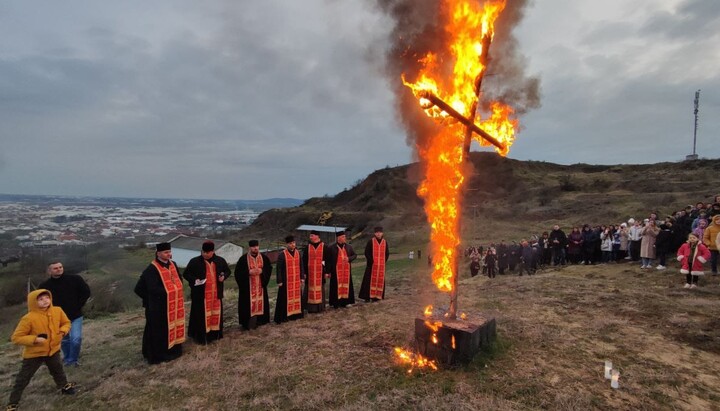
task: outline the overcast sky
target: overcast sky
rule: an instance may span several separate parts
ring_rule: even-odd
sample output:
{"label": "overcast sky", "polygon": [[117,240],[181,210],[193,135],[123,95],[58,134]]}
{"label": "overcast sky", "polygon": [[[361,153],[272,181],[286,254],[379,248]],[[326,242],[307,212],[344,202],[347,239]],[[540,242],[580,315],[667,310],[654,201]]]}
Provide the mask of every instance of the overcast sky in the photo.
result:
{"label": "overcast sky", "polygon": [[[257,0],[200,2],[187,0],[123,1],[119,2],[3,0],[0,9],[0,193],[239,199],[278,197],[304,198],[337,193],[376,169],[408,163],[414,158],[393,110],[393,95],[383,72],[383,59],[393,21],[374,8],[372,0]],[[694,91],[702,88],[697,151],[701,157],[720,158],[720,0],[534,0],[516,31],[530,74],[541,78],[542,107],[521,118],[522,130],[508,157],[563,163],[649,163],[681,160],[692,151]]]}

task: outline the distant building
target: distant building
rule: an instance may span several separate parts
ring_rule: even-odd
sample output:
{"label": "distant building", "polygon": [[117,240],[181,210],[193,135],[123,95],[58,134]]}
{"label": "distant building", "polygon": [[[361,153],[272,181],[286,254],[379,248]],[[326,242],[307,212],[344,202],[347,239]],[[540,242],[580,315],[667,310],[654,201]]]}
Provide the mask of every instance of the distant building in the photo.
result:
{"label": "distant building", "polygon": [[301,242],[307,242],[310,231],[316,231],[320,233],[319,235],[322,240],[323,241],[329,244],[335,242],[336,233],[342,231],[346,231],[348,227],[342,226],[337,227],[333,226],[309,225],[305,224],[298,227],[296,229],[297,232],[301,232],[303,237],[302,236]]}
{"label": "distant building", "polygon": [[243,254],[244,250],[241,246],[226,241],[179,235],[168,241],[172,246],[173,260],[182,268],[186,267],[190,259],[200,255],[200,252],[203,242],[210,240],[215,243],[215,253],[219,256],[227,260],[228,264],[232,265],[236,263]]}

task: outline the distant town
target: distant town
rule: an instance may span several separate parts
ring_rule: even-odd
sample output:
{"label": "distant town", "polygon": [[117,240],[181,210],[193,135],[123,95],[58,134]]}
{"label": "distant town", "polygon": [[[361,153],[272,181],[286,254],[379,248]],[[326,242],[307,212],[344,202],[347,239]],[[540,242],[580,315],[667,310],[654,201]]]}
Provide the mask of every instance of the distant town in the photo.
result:
{"label": "distant town", "polygon": [[120,198],[41,196],[0,194],[0,237],[3,241],[0,258],[12,257],[19,249],[83,246],[101,242],[113,242],[121,246],[136,246],[155,242],[170,234],[219,237],[240,230],[253,222],[261,212],[273,208],[291,207],[301,204],[304,200],[283,198],[263,200],[205,200]]}

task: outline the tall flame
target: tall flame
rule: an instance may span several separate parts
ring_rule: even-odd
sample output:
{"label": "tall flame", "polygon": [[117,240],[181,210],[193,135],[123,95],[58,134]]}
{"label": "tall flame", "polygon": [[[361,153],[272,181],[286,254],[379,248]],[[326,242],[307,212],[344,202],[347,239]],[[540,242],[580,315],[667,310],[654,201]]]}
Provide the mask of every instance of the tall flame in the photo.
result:
{"label": "tall flame", "polygon": [[[509,117],[514,113],[512,108],[500,102],[491,102],[490,107],[492,112],[488,118],[471,112],[477,100],[475,82],[486,70],[485,61],[481,61],[483,50],[490,42],[483,43],[483,37],[494,35],[494,22],[505,8],[506,0],[487,0],[481,3],[477,0],[445,0],[442,5],[441,15],[446,21],[444,27],[449,39],[448,50],[428,53],[417,61],[421,68],[415,81],[408,81],[403,74],[403,83],[412,89],[416,96],[425,91],[430,91],[466,117],[478,116],[477,124],[504,145],[504,149],[496,149],[500,155],[506,155],[514,139],[517,122]],[[425,209],[431,228],[431,239],[434,249],[432,278],[439,289],[448,292],[452,291],[457,248],[460,243],[459,223],[460,215],[460,190],[465,179],[462,164],[464,160],[464,126],[449,118],[448,114],[420,99],[420,103],[428,115],[446,125],[441,132],[430,139],[426,146],[418,147],[418,152],[425,168],[425,178],[417,192],[425,201]],[[442,70],[442,55],[452,59],[453,65],[451,82],[446,80]],[[477,135],[474,139],[484,146],[491,145]]]}

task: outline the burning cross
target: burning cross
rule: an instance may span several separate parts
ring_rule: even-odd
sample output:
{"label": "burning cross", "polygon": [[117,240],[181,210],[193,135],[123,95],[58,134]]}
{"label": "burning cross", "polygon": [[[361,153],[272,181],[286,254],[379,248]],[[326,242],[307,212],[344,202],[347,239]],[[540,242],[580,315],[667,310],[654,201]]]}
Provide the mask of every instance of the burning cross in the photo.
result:
{"label": "burning cross", "polygon": [[[443,100],[428,90],[414,90],[422,108],[427,111],[432,110],[436,107],[440,110],[439,116],[430,116],[442,120],[449,116],[464,126],[463,157],[463,163],[468,160],[473,133],[493,145],[502,153],[506,153],[508,149],[507,144],[503,143],[488,133],[475,123],[475,117],[477,113],[482,81],[487,63],[489,47],[492,39],[492,33],[485,33],[482,38],[482,51],[479,57],[480,70],[475,79],[474,90],[475,96],[468,116],[464,116]],[[459,267],[459,260],[457,256],[462,255],[461,250],[457,249],[456,254],[450,306],[447,316],[453,320],[457,318],[458,305],[457,296],[457,287]],[[460,220],[458,220],[458,232],[461,233]]]}

